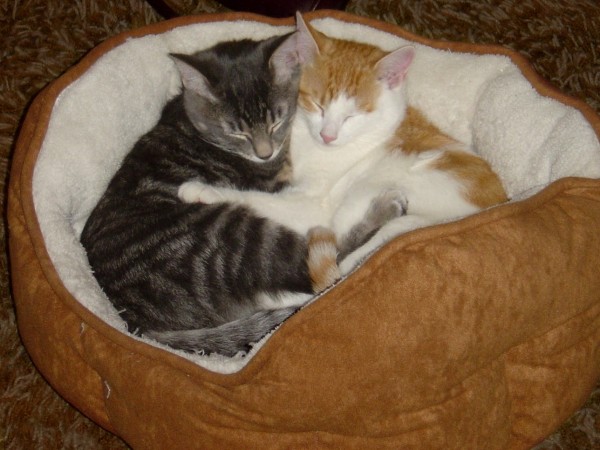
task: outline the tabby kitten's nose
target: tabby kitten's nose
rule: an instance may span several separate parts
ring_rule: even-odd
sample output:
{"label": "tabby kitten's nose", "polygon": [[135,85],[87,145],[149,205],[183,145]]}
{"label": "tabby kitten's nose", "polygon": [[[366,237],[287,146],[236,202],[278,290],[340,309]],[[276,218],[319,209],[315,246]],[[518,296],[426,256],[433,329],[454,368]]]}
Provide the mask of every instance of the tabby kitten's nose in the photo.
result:
{"label": "tabby kitten's nose", "polygon": [[255,136],[254,143],[254,150],[256,155],[261,159],[266,160],[270,158],[273,154],[274,150],[272,144],[268,138],[256,138]]}

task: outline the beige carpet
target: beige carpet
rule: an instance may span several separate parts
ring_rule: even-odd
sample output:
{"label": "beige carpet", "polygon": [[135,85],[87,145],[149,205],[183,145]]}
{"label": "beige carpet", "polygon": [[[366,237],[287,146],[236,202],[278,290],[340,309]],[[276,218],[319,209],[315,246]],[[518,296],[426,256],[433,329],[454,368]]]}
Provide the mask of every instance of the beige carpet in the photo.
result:
{"label": "beige carpet", "polygon": [[[600,112],[600,6],[595,0],[490,0],[476,1],[442,0],[350,0],[347,11],[395,23],[417,34],[436,39],[500,44],[514,49],[528,57],[537,71],[565,92],[581,99]],[[0,166],[1,206],[5,212],[5,191],[13,143],[27,104],[39,90],[82,57],[87,51],[110,35],[163,19],[141,0],[0,0]],[[6,223],[4,219],[0,224],[0,449],[120,449],[128,447],[120,439],[106,432],[85,418],[55,394],[33,366],[18,338],[9,286],[9,271],[6,246]],[[537,448],[580,450],[600,448],[600,384],[586,404],[556,433]],[[216,12],[225,10],[214,0],[170,0],[186,13]]]}

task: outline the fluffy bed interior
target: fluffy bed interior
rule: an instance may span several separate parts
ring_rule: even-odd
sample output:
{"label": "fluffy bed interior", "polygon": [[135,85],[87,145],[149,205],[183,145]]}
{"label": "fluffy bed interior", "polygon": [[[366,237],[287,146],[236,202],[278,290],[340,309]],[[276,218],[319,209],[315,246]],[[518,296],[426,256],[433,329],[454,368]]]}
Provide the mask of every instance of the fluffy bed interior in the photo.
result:
{"label": "fluffy bed interior", "polygon": [[[167,56],[169,52],[191,53],[211,46],[220,41],[247,37],[258,39],[291,31],[292,27],[277,27],[255,22],[240,21],[226,24],[216,22],[180,27],[164,34],[132,39],[104,55],[81,77],[64,90],[56,102],[35,170],[33,182],[34,202],[48,251],[62,281],[75,298],[100,318],[121,331],[127,331],[125,325],[94,279],[79,239],[84,223],[125,155],[139,137],[155,124],[166,101],[179,92],[180,82],[172,62]],[[507,57],[502,56],[459,54],[417,45],[417,55],[407,78],[409,101],[422,110],[444,131],[475,148],[497,170],[511,198],[522,198],[555,180],[567,176],[600,178],[600,147],[595,133],[579,112],[556,101],[540,96]],[[319,29],[333,36],[371,43],[389,51],[409,42],[397,37],[365,26],[324,19],[312,23]],[[214,372],[227,373],[239,371],[260,345],[247,357],[201,356],[175,352]]]}

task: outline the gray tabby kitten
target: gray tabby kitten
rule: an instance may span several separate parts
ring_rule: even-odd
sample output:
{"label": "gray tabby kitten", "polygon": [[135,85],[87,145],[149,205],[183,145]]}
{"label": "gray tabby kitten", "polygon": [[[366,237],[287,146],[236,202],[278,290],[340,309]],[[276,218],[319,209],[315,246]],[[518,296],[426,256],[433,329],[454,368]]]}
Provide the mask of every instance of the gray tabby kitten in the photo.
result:
{"label": "gray tabby kitten", "polygon": [[[248,207],[230,203],[208,204],[184,204],[177,198],[178,186],[191,178],[220,187],[276,192],[286,185],[290,174],[288,156],[290,126],[295,113],[300,71],[295,33],[259,41],[244,40],[222,43],[193,55],[171,55],[182,78],[183,92],[166,105],[158,124],[137,142],[125,159],[86,223],[81,239],[98,282],[132,331],[185,351],[233,355],[246,350],[294,312],[300,304],[338,279],[335,236],[328,229],[311,229],[305,237],[257,214]],[[364,231],[353,237],[357,245],[387,218],[372,208],[359,228]]]}

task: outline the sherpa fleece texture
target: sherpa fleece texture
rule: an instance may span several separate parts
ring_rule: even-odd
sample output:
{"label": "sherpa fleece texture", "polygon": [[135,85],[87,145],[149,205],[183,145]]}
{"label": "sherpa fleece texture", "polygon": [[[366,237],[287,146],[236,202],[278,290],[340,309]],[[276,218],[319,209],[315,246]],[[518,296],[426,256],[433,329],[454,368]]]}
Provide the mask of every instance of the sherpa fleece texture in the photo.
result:
{"label": "sherpa fleece texture", "polygon": [[599,119],[589,107],[553,91],[517,56],[503,49],[428,41],[390,25],[337,12],[319,12],[306,17],[327,34],[374,43],[387,50],[412,42],[418,51],[406,83],[410,102],[424,111],[442,130],[471,145],[497,170],[513,201],[455,222],[410,232],[383,247],[355,272],[283,324],[248,357],[232,359],[183,355],[131,336],[93,278],[78,238],[86,219],[127,150],[157,119],[163,104],[179,91],[179,83],[167,52],[192,52],[226,39],[246,37],[261,38],[290,31],[292,23],[239,14],[190,17],[158,24],[108,40],[38,96],[30,109],[19,137],[10,180],[9,211],[11,266],[20,333],[36,365],[53,386],[78,409],[137,448],[193,447],[249,448],[325,446],[351,448],[527,448],[545,436],[582,404],[600,375],[600,172]]}

